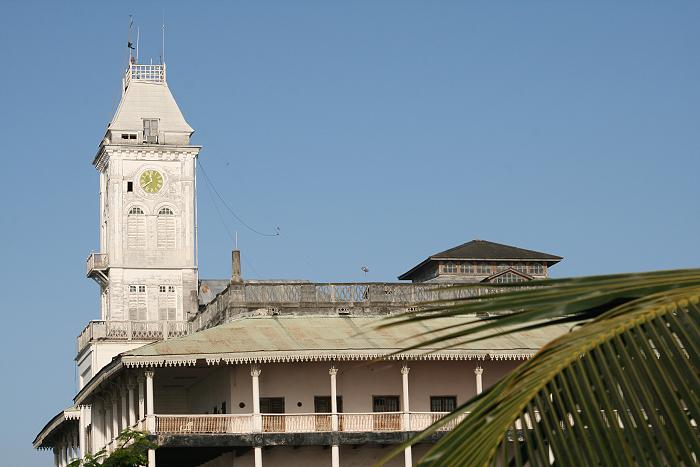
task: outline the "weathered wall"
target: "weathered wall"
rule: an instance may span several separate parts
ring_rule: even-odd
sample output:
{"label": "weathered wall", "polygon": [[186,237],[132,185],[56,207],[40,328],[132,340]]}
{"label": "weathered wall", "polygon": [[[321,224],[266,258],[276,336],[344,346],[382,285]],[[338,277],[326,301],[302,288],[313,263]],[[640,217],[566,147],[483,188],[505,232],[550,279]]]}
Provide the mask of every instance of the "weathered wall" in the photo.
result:
{"label": "weathered wall", "polygon": [[[285,397],[285,413],[314,413],[314,396],[330,396],[330,362],[314,363],[285,363],[260,365],[262,371],[259,378],[260,397]],[[474,371],[477,361],[409,361],[409,385],[410,411],[430,411],[430,396],[456,396],[458,405],[476,395],[476,378]],[[398,395],[403,409],[401,362],[389,362],[341,362],[334,364],[339,370],[337,376],[337,395],[342,396],[343,412],[372,412],[372,395]],[[214,406],[221,408],[221,402],[226,402],[227,413],[248,414],[253,412],[252,395],[252,381],[249,365],[222,366],[192,382],[188,390],[188,406],[191,413],[212,413]],[[513,361],[481,361],[477,363],[483,368],[483,388],[487,388],[516,367],[521,362]],[[157,390],[168,391],[168,386]]]}
{"label": "weathered wall", "polygon": [[215,406],[218,413],[221,413],[222,402],[225,402],[227,413],[231,413],[231,393],[230,376],[233,369],[229,367],[222,367],[214,371],[201,380],[189,387],[187,394],[189,412],[194,414],[213,413]]}

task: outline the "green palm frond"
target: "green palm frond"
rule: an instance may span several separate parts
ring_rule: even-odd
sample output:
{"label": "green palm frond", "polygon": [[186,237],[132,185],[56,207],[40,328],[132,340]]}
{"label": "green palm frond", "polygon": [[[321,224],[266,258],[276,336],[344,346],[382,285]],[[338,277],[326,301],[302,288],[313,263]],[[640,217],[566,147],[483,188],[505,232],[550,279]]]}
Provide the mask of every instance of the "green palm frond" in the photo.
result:
{"label": "green palm frond", "polygon": [[544,327],[563,320],[577,321],[580,325],[547,345],[535,356],[475,399],[468,402],[409,442],[413,444],[435,432],[440,426],[465,413],[470,414],[431,449],[421,461],[420,466],[458,465],[574,465],[695,465],[700,457],[700,442],[696,421],[700,420],[700,269],[545,281],[534,283],[526,290],[515,290],[485,298],[470,298],[441,308],[437,306],[425,313],[403,316],[388,325],[399,327],[401,323],[446,316],[493,313],[465,327],[443,329],[439,337],[426,336],[426,342],[437,343],[448,340],[448,344],[486,338],[507,325],[510,332],[525,328]]}

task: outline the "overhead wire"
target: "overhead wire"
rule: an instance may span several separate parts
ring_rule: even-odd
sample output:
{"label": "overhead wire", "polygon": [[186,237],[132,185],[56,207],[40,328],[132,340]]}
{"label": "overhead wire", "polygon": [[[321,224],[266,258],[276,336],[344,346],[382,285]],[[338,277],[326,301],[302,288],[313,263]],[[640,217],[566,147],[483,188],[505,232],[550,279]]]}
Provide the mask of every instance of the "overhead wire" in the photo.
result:
{"label": "overhead wire", "polygon": [[[213,195],[213,188],[211,184],[208,184],[208,193],[220,221],[233,244],[237,244],[237,239],[234,235],[226,222],[222,213]],[[250,262],[244,257],[242,258],[245,263],[257,277],[261,277],[260,275]],[[201,162],[200,167],[201,169]]]}
{"label": "overhead wire", "polygon": [[248,224],[239,216],[233,210],[218,191],[209,177],[200,160],[199,162],[199,166],[206,181],[213,191],[217,196],[225,208],[229,211],[232,216],[236,219],[245,227],[249,230],[258,235],[265,237],[275,237],[280,235],[280,228],[276,226],[276,231],[273,233],[265,233],[258,230],[254,228]]}

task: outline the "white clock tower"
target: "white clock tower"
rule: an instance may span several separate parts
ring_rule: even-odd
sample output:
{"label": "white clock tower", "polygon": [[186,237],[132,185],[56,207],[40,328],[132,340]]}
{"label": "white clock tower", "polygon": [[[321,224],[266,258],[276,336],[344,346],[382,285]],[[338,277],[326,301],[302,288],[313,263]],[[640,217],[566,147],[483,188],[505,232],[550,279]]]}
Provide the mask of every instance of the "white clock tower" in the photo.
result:
{"label": "white clock tower", "polygon": [[184,332],[188,317],[197,311],[196,191],[195,174],[196,160],[201,147],[189,144],[193,131],[184,118],[167,85],[165,65],[143,65],[131,62],[123,80],[121,100],[93,162],[100,176],[100,252],[89,255],[86,274],[99,283],[101,291],[101,319],[90,323],[79,339],[78,362],[81,386],[116,354],[154,340],[176,336]]}

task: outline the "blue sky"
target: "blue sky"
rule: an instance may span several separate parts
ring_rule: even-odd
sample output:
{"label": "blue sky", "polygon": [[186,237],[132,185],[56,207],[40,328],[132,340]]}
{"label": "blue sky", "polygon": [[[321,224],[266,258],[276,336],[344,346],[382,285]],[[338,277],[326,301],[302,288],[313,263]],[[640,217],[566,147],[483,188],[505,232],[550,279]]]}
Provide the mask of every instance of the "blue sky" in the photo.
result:
{"label": "blue sky", "polygon": [[[248,278],[302,278],[320,281],[363,281],[362,265],[369,266],[368,280],[391,280],[430,254],[477,237],[565,256],[552,273],[562,276],[698,266],[700,117],[700,4],[696,2],[542,2],[282,1],[278,2],[166,2],[166,57],[170,87],[203,148],[201,162],[228,203],[245,222],[262,232],[281,230],[280,237],[259,237],[228,215],[223,220],[231,232],[237,231]],[[129,13],[141,28],[141,58],[158,60],[163,2],[13,2],[4,6],[1,23],[4,61],[0,94],[4,179],[0,185],[5,221],[0,232],[3,264],[0,280],[4,299],[0,397],[5,401],[0,447],[5,465],[38,466],[51,462],[49,454],[32,452],[30,441],[47,420],[70,402],[75,390],[75,337],[89,320],[98,318],[98,287],[84,277],[84,259],[97,245],[97,175],[90,163],[119,99]],[[200,176],[200,268],[202,278],[228,277],[231,241]]]}

